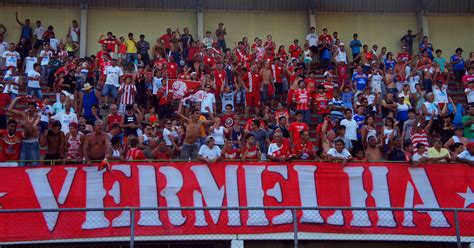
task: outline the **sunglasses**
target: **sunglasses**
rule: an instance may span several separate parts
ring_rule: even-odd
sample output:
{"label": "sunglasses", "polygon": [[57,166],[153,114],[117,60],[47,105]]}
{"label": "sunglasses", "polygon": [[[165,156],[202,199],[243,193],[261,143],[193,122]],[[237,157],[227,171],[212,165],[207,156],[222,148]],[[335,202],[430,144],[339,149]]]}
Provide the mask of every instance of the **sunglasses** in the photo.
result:
{"label": "sunglasses", "polygon": [[170,122],[165,123],[168,125],[169,125],[173,124]]}

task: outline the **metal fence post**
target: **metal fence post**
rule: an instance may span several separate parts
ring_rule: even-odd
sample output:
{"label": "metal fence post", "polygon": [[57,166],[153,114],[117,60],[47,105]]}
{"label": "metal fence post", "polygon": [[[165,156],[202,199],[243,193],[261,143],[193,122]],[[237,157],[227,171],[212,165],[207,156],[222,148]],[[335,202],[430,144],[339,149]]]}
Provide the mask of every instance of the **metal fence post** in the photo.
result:
{"label": "metal fence post", "polygon": [[459,220],[458,216],[458,212],[455,208],[454,212],[454,216],[455,228],[457,244],[457,248],[462,248],[461,238],[460,231]]}
{"label": "metal fence post", "polygon": [[134,208],[131,208],[130,211],[130,248],[134,248],[135,228],[134,226],[135,218],[135,212]]}
{"label": "metal fence post", "polygon": [[293,223],[294,227],[292,228],[294,228],[293,233],[294,231],[294,248],[298,248],[298,221],[297,217],[296,208],[293,208]]}

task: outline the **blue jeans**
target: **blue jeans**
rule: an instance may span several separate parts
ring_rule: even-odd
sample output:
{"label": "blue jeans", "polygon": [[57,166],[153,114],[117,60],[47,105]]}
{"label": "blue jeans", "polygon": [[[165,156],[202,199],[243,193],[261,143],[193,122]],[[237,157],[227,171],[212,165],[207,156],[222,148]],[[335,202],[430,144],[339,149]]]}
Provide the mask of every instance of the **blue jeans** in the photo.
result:
{"label": "blue jeans", "polygon": [[[29,142],[24,140],[21,146],[20,156],[20,160],[22,160],[19,164],[19,166],[27,166],[25,165],[35,166],[39,165],[40,156],[39,149],[40,149],[38,141]],[[33,162],[25,162],[25,160],[33,160]]]}
{"label": "blue jeans", "polygon": [[41,77],[43,81],[47,81],[48,79],[49,72],[50,70],[47,65],[41,65]]}
{"label": "blue jeans", "polygon": [[303,120],[306,124],[310,125],[311,123],[311,114],[310,110],[298,110],[302,112],[303,116]]}
{"label": "blue jeans", "polygon": [[36,96],[38,99],[42,99],[42,95],[41,88],[37,88],[27,87],[27,95],[31,96],[36,95]]}
{"label": "blue jeans", "polygon": [[226,46],[225,40],[218,40],[217,42],[218,48],[221,48],[223,52],[224,51],[227,49]]}
{"label": "blue jeans", "polygon": [[138,59],[138,57],[137,53],[126,53],[126,63],[129,65],[134,63],[134,61]]}

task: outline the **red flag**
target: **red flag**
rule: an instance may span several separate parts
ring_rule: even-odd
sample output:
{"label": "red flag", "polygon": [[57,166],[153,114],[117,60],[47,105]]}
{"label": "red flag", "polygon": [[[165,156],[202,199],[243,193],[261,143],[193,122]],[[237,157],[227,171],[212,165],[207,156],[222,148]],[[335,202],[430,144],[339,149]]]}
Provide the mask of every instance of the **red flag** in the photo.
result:
{"label": "red flag", "polygon": [[169,99],[174,100],[178,100],[193,94],[198,91],[200,86],[201,86],[201,82],[197,81],[186,80],[178,79],[168,79],[168,92],[167,92]]}

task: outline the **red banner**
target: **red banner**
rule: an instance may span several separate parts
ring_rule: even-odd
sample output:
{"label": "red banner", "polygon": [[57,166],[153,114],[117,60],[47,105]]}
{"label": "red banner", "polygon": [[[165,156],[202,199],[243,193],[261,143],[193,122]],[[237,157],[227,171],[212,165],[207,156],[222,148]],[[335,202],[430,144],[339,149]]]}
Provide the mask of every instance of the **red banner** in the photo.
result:
{"label": "red banner", "polygon": [[172,100],[178,100],[188,96],[197,92],[202,82],[196,81],[177,79],[169,79],[168,82],[168,93]]}
{"label": "red banner", "polygon": [[[97,170],[97,166],[72,166],[5,168],[0,169],[0,203],[4,209],[40,209],[138,207],[146,208],[167,207],[173,208],[188,207],[265,207],[288,206],[309,208],[330,206],[349,207],[414,208],[414,211],[319,210],[301,209],[296,211],[299,231],[310,233],[354,234],[365,235],[412,235],[453,236],[455,232],[454,213],[446,211],[418,211],[416,208],[469,208],[474,206],[473,179],[474,169],[464,164],[439,164],[413,168],[407,164],[383,163],[358,164],[354,163],[344,167],[335,163],[302,163],[294,162],[290,164],[225,162],[208,165],[200,163],[113,163],[111,172]],[[284,209],[220,210],[175,210],[169,211],[159,210],[137,210],[134,216],[135,235],[142,236],[207,234],[252,234],[293,232],[293,211]],[[130,235],[130,211],[95,211],[89,212],[0,213],[0,242],[126,237]],[[474,213],[459,213],[460,231],[463,236],[474,236]]]}

